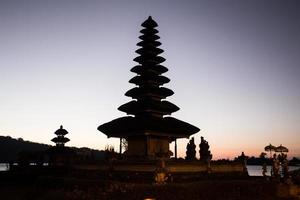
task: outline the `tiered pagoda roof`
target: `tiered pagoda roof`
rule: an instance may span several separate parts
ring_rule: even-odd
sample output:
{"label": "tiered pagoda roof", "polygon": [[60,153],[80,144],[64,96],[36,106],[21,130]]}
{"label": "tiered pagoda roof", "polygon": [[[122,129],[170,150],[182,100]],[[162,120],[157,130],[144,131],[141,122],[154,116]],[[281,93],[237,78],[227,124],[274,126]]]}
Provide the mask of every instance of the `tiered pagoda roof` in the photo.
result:
{"label": "tiered pagoda roof", "polygon": [[51,141],[57,144],[56,145],[56,146],[60,146],[62,147],[66,144],[64,143],[71,141],[66,137],[64,136],[69,133],[68,132],[68,131],[64,129],[63,130],[63,126],[61,124],[60,129],[56,130],[55,133],[57,136],[52,139]]}
{"label": "tiered pagoda roof", "polygon": [[163,75],[168,69],[160,64],[165,61],[165,58],[158,56],[164,51],[158,47],[162,44],[157,40],[161,37],[157,36],[158,30],[156,30],[157,24],[150,16],[146,21],[142,23],[142,27],[144,27],[140,32],[143,34],[139,37],[142,41],[136,44],[140,47],[135,53],[140,54],[134,60],[139,64],[131,69],[131,71],[137,74],[128,82],[135,84],[136,86],[125,93],[125,95],[132,98],[133,100],[119,107],[118,110],[126,113],[132,116],[122,117],[114,120],[98,127],[98,130],[104,133],[109,137],[125,137],[139,135],[148,135],[167,136],[175,139],[183,137],[187,137],[201,130],[196,127],[187,123],[171,117],[164,117],[179,110],[177,106],[165,99],[175,93],[167,88],[162,86],[171,80]]}

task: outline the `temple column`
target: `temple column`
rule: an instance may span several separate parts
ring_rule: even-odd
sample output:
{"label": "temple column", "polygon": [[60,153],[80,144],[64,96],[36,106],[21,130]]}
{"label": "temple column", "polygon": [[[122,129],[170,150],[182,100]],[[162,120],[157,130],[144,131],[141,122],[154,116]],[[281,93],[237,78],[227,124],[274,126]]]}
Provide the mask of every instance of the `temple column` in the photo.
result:
{"label": "temple column", "polygon": [[177,159],[177,139],[175,139],[175,147],[174,145],[175,151],[175,159]]}
{"label": "temple column", "polygon": [[122,153],[122,138],[120,138],[119,154],[121,155]]}
{"label": "temple column", "polygon": [[145,156],[148,157],[149,157],[149,149],[148,149],[150,145],[149,146],[150,140],[150,138],[148,137],[146,137],[145,144]]}

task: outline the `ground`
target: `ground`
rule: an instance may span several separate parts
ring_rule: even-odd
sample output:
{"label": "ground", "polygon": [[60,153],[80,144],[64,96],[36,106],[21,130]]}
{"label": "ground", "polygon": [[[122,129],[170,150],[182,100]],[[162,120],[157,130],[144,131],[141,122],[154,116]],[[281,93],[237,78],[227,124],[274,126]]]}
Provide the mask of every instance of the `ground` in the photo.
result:
{"label": "ground", "polygon": [[82,179],[67,177],[40,177],[34,181],[22,182],[9,182],[5,183],[1,181],[0,194],[1,192],[1,199],[18,200],[85,200],[120,199],[166,199],[170,200],[175,199],[181,200],[185,199],[218,200],[269,200],[294,199],[292,198],[282,198],[276,197],[276,190],[277,184],[260,178],[253,178],[246,180],[201,180],[192,182],[178,183],[170,183],[163,185],[156,185],[152,183],[128,183],[112,181]]}

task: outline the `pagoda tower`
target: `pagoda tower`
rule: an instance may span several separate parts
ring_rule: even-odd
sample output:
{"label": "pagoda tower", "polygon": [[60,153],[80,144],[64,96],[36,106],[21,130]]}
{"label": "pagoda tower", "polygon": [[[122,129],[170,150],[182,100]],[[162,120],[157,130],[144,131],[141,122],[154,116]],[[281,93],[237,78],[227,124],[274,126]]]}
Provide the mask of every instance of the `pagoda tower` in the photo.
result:
{"label": "pagoda tower", "polygon": [[54,137],[51,141],[57,144],[55,145],[58,147],[64,147],[66,142],[67,142],[71,141],[66,137],[64,136],[69,133],[68,132],[68,131],[64,129],[63,130],[63,126],[61,124],[60,129],[56,130],[55,133],[58,136]]}
{"label": "pagoda tower", "polygon": [[158,47],[162,44],[157,40],[161,37],[157,36],[158,30],[155,28],[159,25],[150,17],[141,24],[144,28],[140,31],[142,34],[139,38],[142,40],[137,44],[140,48],[135,52],[140,55],[133,60],[139,64],[130,70],[136,74],[129,82],[137,85],[125,93],[125,95],[132,98],[133,100],[119,107],[118,110],[127,113],[129,116],[118,118],[107,123],[100,125],[97,129],[110,137],[119,137],[121,142],[124,137],[128,142],[128,149],[126,153],[128,157],[152,159],[163,157],[168,159],[171,154],[169,148],[169,144],[175,140],[175,157],[177,157],[177,151],[176,138],[187,138],[191,135],[198,132],[200,129],[188,123],[179,120],[175,118],[166,116],[172,114],[180,109],[171,102],[164,100],[175,93],[173,91],[162,86],[170,81],[170,79],[162,75],[169,70],[160,64],[166,60],[159,55],[164,51]]}

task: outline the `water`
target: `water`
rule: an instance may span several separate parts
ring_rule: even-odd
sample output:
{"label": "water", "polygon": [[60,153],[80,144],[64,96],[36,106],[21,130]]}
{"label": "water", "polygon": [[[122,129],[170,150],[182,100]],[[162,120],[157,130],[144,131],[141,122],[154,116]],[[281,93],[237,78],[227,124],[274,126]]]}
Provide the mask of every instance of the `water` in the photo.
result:
{"label": "water", "polygon": [[[256,165],[247,165],[248,172],[250,176],[262,176],[262,166]],[[9,166],[8,163],[0,163],[0,171],[5,171],[9,170]],[[289,166],[289,171],[300,169],[300,166]],[[270,176],[271,166],[267,166],[267,171],[266,175],[269,176]],[[44,165],[48,165],[48,163],[44,163]]]}
{"label": "water", "polygon": [[[262,176],[262,166],[258,165],[247,165],[247,168],[249,176]],[[289,171],[291,171],[295,170],[300,169],[300,166],[289,166]],[[266,175],[269,176],[270,176],[271,168],[271,166],[267,166],[267,170]]]}
{"label": "water", "polygon": [[9,169],[9,167],[8,163],[0,163],[0,171],[8,171]]}
{"label": "water", "polygon": [[[0,163],[0,171],[8,171],[9,169],[9,163]],[[35,164],[37,163],[31,163],[28,165],[33,166],[37,165]],[[43,166],[47,166],[50,164],[46,163],[43,163]],[[13,163],[13,165],[17,165],[17,163]]]}

